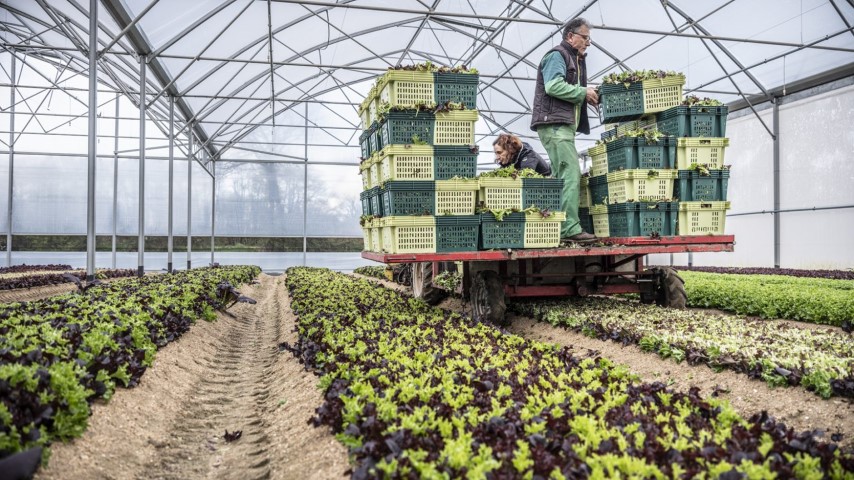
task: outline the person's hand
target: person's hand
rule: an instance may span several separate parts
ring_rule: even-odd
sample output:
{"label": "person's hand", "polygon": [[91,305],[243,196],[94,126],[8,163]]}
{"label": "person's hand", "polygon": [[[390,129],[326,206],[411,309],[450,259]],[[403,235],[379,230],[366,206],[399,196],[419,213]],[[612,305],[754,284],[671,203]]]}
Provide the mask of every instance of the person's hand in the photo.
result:
{"label": "person's hand", "polygon": [[598,105],[599,99],[598,93],[594,87],[587,87],[586,92],[586,100],[588,104],[594,105]]}

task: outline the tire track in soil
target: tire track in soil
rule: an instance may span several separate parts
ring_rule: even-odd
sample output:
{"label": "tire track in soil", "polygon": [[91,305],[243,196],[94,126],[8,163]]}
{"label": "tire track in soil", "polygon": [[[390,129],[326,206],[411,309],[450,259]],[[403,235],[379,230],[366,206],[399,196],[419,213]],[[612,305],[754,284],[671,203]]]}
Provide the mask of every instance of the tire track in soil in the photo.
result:
{"label": "tire track in soil", "polygon": [[[257,300],[257,305],[239,304],[230,309],[231,314],[219,314],[215,322],[199,321],[182,337],[158,352],[155,362],[135,389],[118,389],[109,403],[95,402],[86,433],[70,443],[54,443],[49,466],[37,473],[36,480],[78,478],[93,479],[343,479],[349,466],[347,451],[326,428],[315,428],[308,423],[323,400],[323,394],[317,387],[318,377],[304,368],[293,355],[278,350],[279,342],[296,342],[296,321],[282,277],[261,274],[259,285],[239,287],[240,292]],[[224,442],[224,429],[243,431],[242,437],[234,442]]]}
{"label": "tire track in soil", "polygon": [[[159,459],[147,469],[145,477],[158,479],[220,478],[240,472],[240,477],[248,479],[271,479],[268,430],[269,424],[265,417],[269,395],[268,374],[278,354],[275,342],[279,328],[279,317],[269,312],[277,287],[251,290],[261,294],[263,298],[256,298],[263,311],[247,308],[234,308],[234,317],[221,319],[232,326],[214,347],[216,352],[195,360],[205,373],[199,376],[191,389],[192,394],[182,406],[180,420],[170,433],[172,440]],[[226,431],[242,431],[242,437],[232,443],[225,442],[222,434]]]}

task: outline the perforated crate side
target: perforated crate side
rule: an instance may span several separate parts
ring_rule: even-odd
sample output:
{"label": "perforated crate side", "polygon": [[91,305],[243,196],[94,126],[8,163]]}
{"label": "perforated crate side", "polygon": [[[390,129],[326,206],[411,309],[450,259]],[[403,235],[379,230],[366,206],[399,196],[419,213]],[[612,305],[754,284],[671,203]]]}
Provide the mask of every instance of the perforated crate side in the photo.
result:
{"label": "perforated crate side", "polygon": [[430,215],[435,215],[435,182],[429,181],[394,181],[385,183],[385,187],[381,192],[383,208],[384,216]]}
{"label": "perforated crate side", "polygon": [[401,145],[418,143],[416,140],[423,142],[428,145],[434,144],[434,130],[435,116],[429,112],[407,111],[393,111],[387,113],[385,118],[380,126],[381,140],[383,146],[396,145]]}
{"label": "perforated crate side", "polygon": [[607,144],[602,144],[588,148],[588,154],[591,158],[590,176],[594,177],[604,175],[608,173],[608,161]]}
{"label": "perforated crate side", "polygon": [[685,81],[685,77],[680,75],[661,79],[643,80],[643,90],[644,114],[657,113],[679,105],[682,101],[682,91]]}
{"label": "perforated crate side", "polygon": [[610,236],[608,207],[606,205],[595,205],[590,208],[591,219],[593,226],[593,232],[596,237],[602,238],[606,238]]}
{"label": "perforated crate side", "polygon": [[497,221],[492,213],[481,214],[481,231],[480,240],[482,249],[505,248],[525,248],[525,215],[520,213],[509,214],[504,216],[503,221]]}
{"label": "perforated crate side", "polygon": [[679,202],[678,235],[713,235],[725,233],[726,210],[730,209],[730,202],[706,202],[700,201],[698,202]]}
{"label": "perforated crate side", "polygon": [[676,106],[657,114],[657,129],[665,134],[680,137],[726,137],[726,125],[728,110],[728,106],[696,106],[692,107]]}
{"label": "perforated crate side", "polygon": [[624,169],[672,169],[676,161],[676,142],[669,138],[662,138],[654,142],[650,142],[644,138],[636,137],[621,137],[607,144],[608,173]]}
{"label": "perforated crate side", "polygon": [[371,238],[371,230],[370,226],[362,226],[363,236],[363,250],[368,251],[372,251]]}
{"label": "perforated crate side", "polygon": [[379,187],[372,187],[369,191],[369,197],[371,208],[371,214],[375,216],[380,217],[384,216],[383,201],[382,203],[381,191]]}
{"label": "perforated crate side", "polygon": [[377,222],[371,226],[371,251],[378,252],[383,252],[383,238],[382,229]]}
{"label": "perforated crate side", "polygon": [[710,170],[719,170],[723,168],[725,151],[729,144],[729,138],[677,138],[677,168],[680,170],[686,170],[691,169],[691,164],[699,164]]}
{"label": "perforated crate side", "polygon": [[370,202],[371,192],[369,191],[364,191],[360,193],[360,198],[362,211],[362,215],[372,215],[372,210]]}
{"label": "perforated crate side", "polygon": [[436,180],[446,180],[456,177],[467,178],[476,176],[477,162],[478,153],[472,151],[469,146],[434,146],[434,175]]}
{"label": "perforated crate side", "polygon": [[379,220],[382,228],[382,243],[383,251],[387,253],[431,253],[436,251],[436,235],[435,218],[431,216],[409,217],[390,216]]}
{"label": "perforated crate side", "polygon": [[[635,170],[626,170],[609,173],[607,177],[608,181],[608,193],[609,203],[623,203],[631,201],[658,201],[669,200],[673,198],[674,179],[678,176],[676,170],[650,170],[639,169]],[[650,172],[656,172],[651,177]]]}
{"label": "perforated crate side", "polygon": [[434,93],[433,76],[432,72],[398,71],[387,71],[379,80],[378,86],[379,92],[379,102],[386,102],[392,107],[415,108],[419,105],[435,104]]}
{"label": "perforated crate side", "polygon": [[591,205],[591,198],[589,186],[589,177],[582,177],[579,192],[579,208],[589,208]]}
{"label": "perforated crate side", "polygon": [[441,73],[435,72],[434,76],[435,100],[437,104],[441,105],[447,102],[463,103],[466,109],[477,109],[477,94],[479,79],[479,75],[475,74],[453,73]]}
{"label": "perforated crate side", "polygon": [[470,145],[474,144],[475,125],[478,119],[478,114],[477,110],[460,110],[440,113],[435,114],[434,145]]}
{"label": "perforated crate side", "polygon": [[580,225],[583,231],[589,233],[593,233],[594,229],[591,215],[590,214],[590,209],[582,207],[583,208],[579,208],[579,217]]}
{"label": "perforated crate side", "polygon": [[635,82],[626,87],[622,84],[604,84],[600,86],[600,114],[602,123],[611,123],[629,121],[635,120],[639,117],[644,114],[644,98],[643,85],[639,82]]}
{"label": "perforated crate side", "polygon": [[602,175],[600,176],[595,176],[588,179],[591,206],[607,204],[609,199],[609,185],[607,175]]}
{"label": "perforated crate side", "polygon": [[726,201],[728,188],[729,170],[710,170],[708,175],[704,175],[699,172],[693,171],[678,171],[679,176],[676,182],[674,192],[675,197],[683,201]]}
{"label": "perforated crate side", "polygon": [[436,206],[435,210],[437,215],[473,215],[475,211],[479,187],[478,181],[471,179],[469,180],[446,180],[436,181],[436,191],[435,195],[436,201]]}
{"label": "perforated crate side", "polygon": [[467,215],[463,216],[444,217],[440,216],[436,216],[436,252],[474,251],[478,250],[479,245],[480,223],[480,215]]}
{"label": "perforated crate side", "polygon": [[383,149],[380,153],[380,180],[383,182],[391,180],[434,180],[434,159],[432,147],[417,145],[393,145]]}
{"label": "perforated crate side", "polygon": [[562,185],[557,187],[547,187],[543,188],[523,186],[522,193],[522,207],[527,208],[534,205],[540,209],[560,210],[560,205]]}

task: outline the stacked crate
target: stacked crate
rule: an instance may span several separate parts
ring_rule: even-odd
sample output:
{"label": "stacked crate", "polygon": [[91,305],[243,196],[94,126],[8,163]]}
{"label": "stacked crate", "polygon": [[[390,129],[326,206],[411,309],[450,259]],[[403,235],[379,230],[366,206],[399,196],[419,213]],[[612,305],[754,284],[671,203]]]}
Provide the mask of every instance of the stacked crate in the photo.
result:
{"label": "stacked crate", "polygon": [[[592,164],[587,182],[591,206],[590,211],[595,234],[599,237],[690,235],[723,234],[725,213],[730,204],[725,201],[729,171],[723,168],[723,155],[729,141],[724,137],[727,107],[681,107],[684,76],[677,76],[625,85],[602,85],[600,92],[600,109],[604,122],[619,122],[608,126],[602,136],[603,143],[588,149]],[[638,129],[657,130],[665,135],[656,141],[649,141],[642,137],[626,137],[626,132]]]}
{"label": "stacked crate", "polygon": [[[518,211],[514,213],[505,214],[499,220],[493,212],[485,212],[481,214],[481,249],[506,248],[544,248],[557,247],[560,242],[560,226],[566,219],[565,213],[560,210],[560,198],[564,180],[551,178],[480,178],[479,185],[479,204],[486,209],[499,212]],[[521,210],[528,210],[534,207],[539,211],[517,212]]]}
{"label": "stacked crate", "polygon": [[[474,144],[474,131],[478,116],[476,106],[478,74],[399,70],[390,70],[378,79],[359,109],[364,131],[359,140],[364,160],[360,168],[363,181],[363,214],[367,203],[372,218],[363,232],[369,232],[371,241],[364,244],[373,251],[388,253],[421,253],[478,250],[480,222],[475,210],[479,185],[475,177],[478,151]],[[437,113],[425,110],[424,106],[443,105],[452,102],[465,108]]]}

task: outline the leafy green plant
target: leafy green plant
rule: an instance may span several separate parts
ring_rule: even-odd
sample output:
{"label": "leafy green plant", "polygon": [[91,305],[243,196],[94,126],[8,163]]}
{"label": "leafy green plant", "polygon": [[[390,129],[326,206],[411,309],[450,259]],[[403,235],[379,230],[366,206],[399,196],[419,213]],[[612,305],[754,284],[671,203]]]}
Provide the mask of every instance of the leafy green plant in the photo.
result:
{"label": "leafy green plant", "polygon": [[660,79],[679,76],[684,76],[684,74],[675,71],[653,70],[636,70],[609,74],[603,77],[602,84],[623,84],[627,89],[633,83],[640,82],[647,80]]}
{"label": "leafy green plant", "polygon": [[490,171],[481,173],[477,178],[510,178],[514,179],[519,178],[545,178],[544,176],[538,173],[534,169],[526,168],[518,171],[514,166],[509,166],[505,168],[500,168]]}
{"label": "leafy green plant", "polygon": [[701,99],[695,95],[689,95],[682,101],[682,106],[723,106],[724,104],[718,100],[705,97]]}

